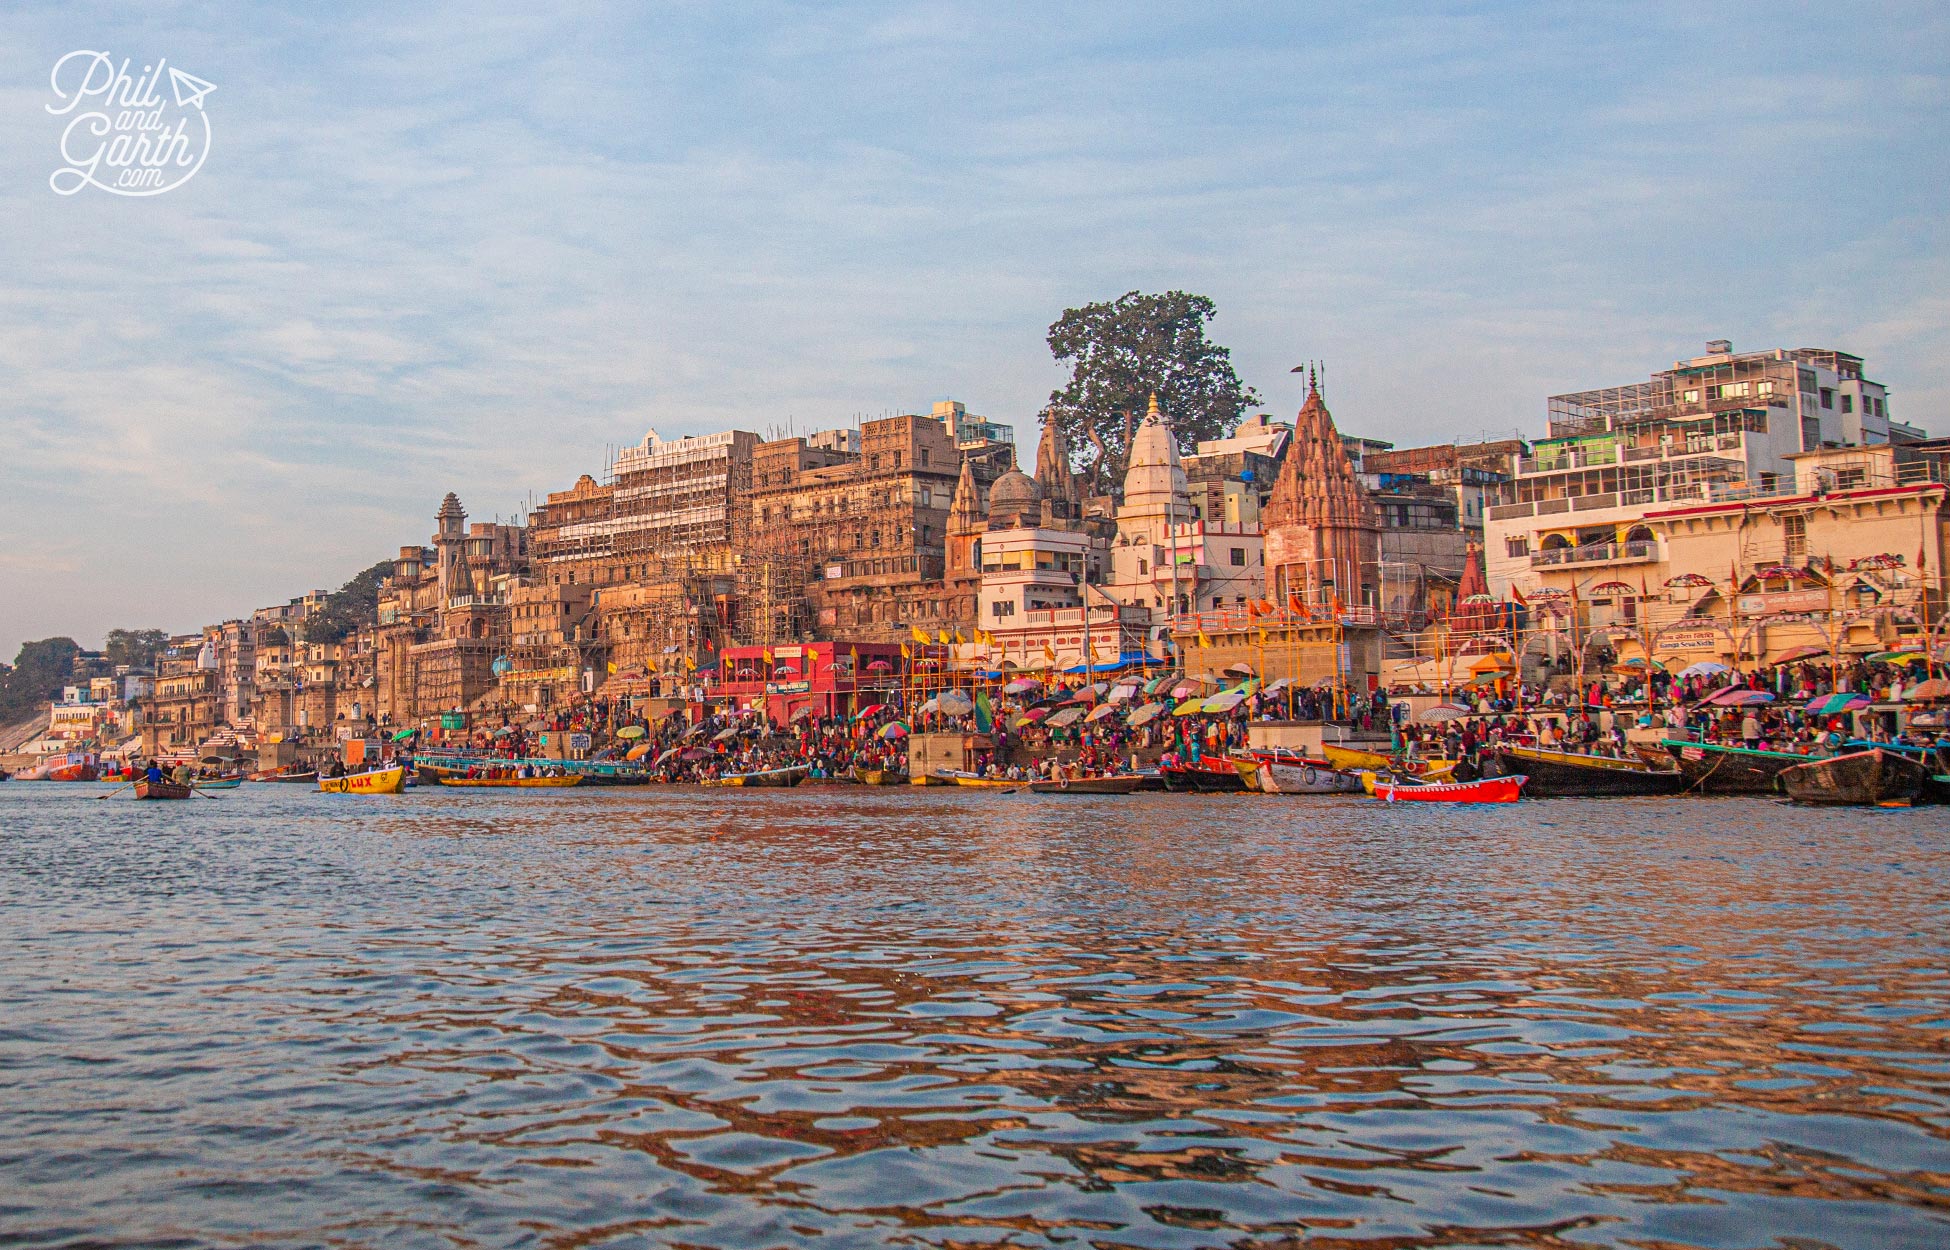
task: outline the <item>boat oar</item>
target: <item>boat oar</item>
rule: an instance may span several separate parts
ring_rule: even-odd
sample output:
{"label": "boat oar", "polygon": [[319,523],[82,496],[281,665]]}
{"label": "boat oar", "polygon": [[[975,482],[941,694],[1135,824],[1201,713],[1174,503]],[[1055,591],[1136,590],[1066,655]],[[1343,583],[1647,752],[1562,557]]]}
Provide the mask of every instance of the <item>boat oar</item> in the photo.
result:
{"label": "boat oar", "polygon": [[134,779],[106,793],[100,795],[94,796],[97,800],[104,800],[109,797],[133,786],[137,783]]}

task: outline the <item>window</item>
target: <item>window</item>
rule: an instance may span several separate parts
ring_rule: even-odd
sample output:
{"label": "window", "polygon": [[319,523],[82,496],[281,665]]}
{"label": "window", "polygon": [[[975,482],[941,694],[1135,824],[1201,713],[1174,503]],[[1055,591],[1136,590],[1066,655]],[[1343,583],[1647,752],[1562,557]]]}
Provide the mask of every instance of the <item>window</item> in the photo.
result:
{"label": "window", "polygon": [[1697,389],[1690,389],[1682,393],[1682,401],[1690,404],[1699,402],[1701,392]]}
{"label": "window", "polygon": [[1244,567],[1246,563],[1246,556],[1245,549],[1236,547],[1229,550],[1229,562],[1232,567]]}
{"label": "window", "polygon": [[1513,558],[1520,558],[1528,555],[1530,548],[1528,536],[1514,536],[1506,539],[1506,556]]}
{"label": "window", "polygon": [[1785,557],[1790,560],[1805,557],[1807,544],[1806,531],[1806,518],[1802,516],[1788,516],[1783,519],[1785,543]]}
{"label": "window", "polygon": [[1822,387],[1819,392],[1820,398],[1820,406],[1824,409],[1832,409],[1834,406],[1834,397],[1835,393],[1832,388]]}
{"label": "window", "polygon": [[1843,394],[1841,397],[1841,412],[1848,415],[1854,411],[1854,397],[1850,394]]}
{"label": "window", "polygon": [[1861,467],[1854,467],[1836,471],[1836,484],[1838,489],[1845,490],[1862,489],[1866,484],[1866,470]]}
{"label": "window", "polygon": [[1141,557],[1136,564],[1138,565],[1137,572],[1140,577],[1145,577],[1149,575],[1149,562]]}
{"label": "window", "polygon": [[996,618],[1002,618],[1015,615],[1016,605],[1012,602],[997,601],[991,604],[991,615]]}

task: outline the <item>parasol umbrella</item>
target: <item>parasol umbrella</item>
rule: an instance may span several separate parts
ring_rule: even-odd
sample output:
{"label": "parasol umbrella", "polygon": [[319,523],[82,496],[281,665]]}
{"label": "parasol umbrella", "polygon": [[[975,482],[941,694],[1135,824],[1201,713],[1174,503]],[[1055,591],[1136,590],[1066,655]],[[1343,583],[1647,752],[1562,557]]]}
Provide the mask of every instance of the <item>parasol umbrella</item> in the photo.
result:
{"label": "parasol umbrella", "polygon": [[1133,727],[1141,726],[1158,717],[1165,709],[1165,705],[1161,703],[1146,703],[1133,710],[1128,720],[1128,724]]}
{"label": "parasol umbrella", "polygon": [[1716,585],[1711,579],[1696,573],[1685,573],[1665,580],[1664,586],[1668,588],[1682,588],[1695,589],[1708,588]]}
{"label": "parasol umbrella", "polygon": [[1002,687],[1002,693],[1009,695],[1018,695],[1031,692],[1040,688],[1042,684],[1040,680],[1032,677],[1025,677],[1012,680]]}
{"label": "parasol umbrella", "polygon": [[494,731],[493,736],[504,736],[511,735],[514,731],[510,726],[502,726]]}
{"label": "parasol umbrella", "polygon": [[940,706],[939,695],[925,700],[916,710],[916,715],[925,715],[937,711]]}
{"label": "parasol umbrella", "polygon": [[1866,657],[1871,662],[1885,663],[1903,665],[1924,661],[1927,657],[1923,652],[1913,649],[1901,649],[1873,653]]}
{"label": "parasol umbrella", "polygon": [[633,761],[641,759],[652,750],[652,744],[644,742],[631,747],[625,754],[623,758],[627,761]]}
{"label": "parasol umbrella", "polygon": [[1213,714],[1222,714],[1230,712],[1248,697],[1246,690],[1242,688],[1220,692],[1203,700],[1201,706],[1203,712]]}
{"label": "parasol umbrella", "polygon": [[525,726],[526,730],[532,733],[545,731],[548,728],[546,722],[538,719],[530,722]]}
{"label": "parasol umbrella", "polygon": [[1047,718],[1045,724],[1050,727],[1057,728],[1066,727],[1074,723],[1083,717],[1085,712],[1082,707],[1065,707]]}
{"label": "parasol umbrella", "polygon": [[1133,684],[1119,684],[1111,689],[1107,697],[1107,704],[1118,704],[1130,701],[1137,695],[1139,687]]}
{"label": "parasol umbrella", "polygon": [[1775,663],[1788,663],[1829,654],[1827,649],[1819,646],[1809,645],[1802,645],[1788,649],[1775,659]]}
{"label": "parasol umbrella", "polygon": [[1716,692],[1705,699],[1703,703],[1725,707],[1742,707],[1761,706],[1775,702],[1775,696],[1769,693],[1742,687],[1732,687]]}
{"label": "parasol umbrella", "polygon": [[1424,711],[1417,719],[1429,723],[1442,723],[1471,714],[1470,709],[1454,704],[1437,704]]}
{"label": "parasol umbrella", "polygon": [[681,761],[696,762],[715,758],[715,753],[706,748],[698,746],[686,748],[675,756]]}
{"label": "parasol umbrella", "polygon": [[416,730],[412,729],[403,729],[393,734],[391,740],[397,742],[404,741],[412,737]]}
{"label": "parasol umbrella", "polygon": [[1083,686],[1074,691],[1066,701],[1075,704],[1086,704],[1098,702],[1099,693],[1095,686]]}
{"label": "parasol umbrella", "polygon": [[1094,709],[1084,718],[1086,722],[1095,722],[1115,714],[1119,709],[1117,703],[1105,702]]}
{"label": "parasol umbrella", "polygon": [[1205,701],[1203,697],[1195,695],[1185,699],[1174,708],[1172,714],[1177,717],[1185,717],[1201,713]]}
{"label": "parasol umbrella", "polygon": [[885,740],[895,740],[908,736],[910,731],[907,725],[897,720],[888,723],[877,730],[877,736]]}
{"label": "parasol umbrella", "polygon": [[885,704],[876,703],[861,709],[855,714],[855,719],[865,719],[887,709]]}
{"label": "parasol umbrella", "polygon": [[815,704],[808,703],[801,706],[791,713],[788,722],[794,722],[808,718],[816,712]]}
{"label": "parasol umbrella", "polygon": [[1905,701],[1929,701],[1940,700],[1950,696],[1950,683],[1941,678],[1931,678],[1905,691],[1904,696]]}
{"label": "parasol umbrella", "polygon": [[974,710],[975,705],[973,700],[959,690],[946,690],[935,698],[941,712],[950,716],[966,715]]}
{"label": "parasol umbrella", "polygon": [[685,739],[693,738],[706,733],[708,729],[708,723],[701,721],[690,728],[684,735]]}
{"label": "parasol umbrella", "polygon": [[1860,710],[1869,706],[1870,702],[1867,697],[1854,692],[1843,691],[1817,697],[1808,703],[1805,710],[1813,715],[1833,715]]}
{"label": "parasol umbrella", "polygon": [[866,667],[866,671],[870,673],[885,673],[892,671],[892,666],[888,661],[882,660],[873,660]]}
{"label": "parasol umbrella", "polygon": [[1228,674],[1244,677],[1251,677],[1256,675],[1252,667],[1242,662],[1236,662],[1226,666],[1222,671]]}
{"label": "parasol umbrella", "polygon": [[646,732],[643,726],[636,725],[627,725],[617,730],[615,734],[616,738],[628,741],[642,738]]}
{"label": "parasol umbrella", "polygon": [[1732,670],[1726,665],[1716,661],[1699,661],[1681,670],[1677,676],[1684,678],[1688,678],[1696,676],[1715,676],[1725,674]]}
{"label": "parasol umbrella", "polygon": [[720,743],[730,741],[736,738],[742,731],[737,727],[730,727],[713,736],[711,741]]}

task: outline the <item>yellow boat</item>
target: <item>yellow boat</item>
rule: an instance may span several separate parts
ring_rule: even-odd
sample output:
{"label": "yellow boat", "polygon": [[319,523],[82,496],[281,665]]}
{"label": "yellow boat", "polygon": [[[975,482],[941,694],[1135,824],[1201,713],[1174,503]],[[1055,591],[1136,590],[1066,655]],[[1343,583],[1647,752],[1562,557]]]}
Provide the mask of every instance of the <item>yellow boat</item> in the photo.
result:
{"label": "yellow boat", "polygon": [[1237,755],[1228,757],[1244,784],[1247,791],[1257,793],[1262,789],[1258,776],[1259,764],[1257,760],[1251,757]]}
{"label": "yellow boat", "polygon": [[490,778],[472,778],[450,775],[441,779],[440,784],[445,787],[563,788],[577,785],[584,779],[581,774],[571,773],[557,776]]}
{"label": "yellow boat", "polygon": [[1412,782],[1433,783],[1445,783],[1451,780],[1456,761],[1438,760],[1431,761],[1428,770],[1418,774],[1402,774],[1390,769],[1377,770],[1362,770],[1359,775],[1363,788],[1368,795],[1374,796],[1376,783],[1380,779],[1405,777]]}
{"label": "yellow boat", "polygon": [[1026,782],[1002,778],[992,778],[971,774],[956,773],[953,781],[957,786],[973,788],[1004,789],[1021,788]]}
{"label": "yellow boat", "polygon": [[340,777],[321,777],[318,781],[319,791],[327,793],[368,794],[397,794],[403,790],[405,773],[403,766],[394,767]]}
{"label": "yellow boat", "polygon": [[1387,770],[1393,765],[1388,753],[1359,750],[1323,743],[1320,750],[1329,765],[1336,769],[1352,771],[1361,770]]}
{"label": "yellow boat", "polygon": [[948,786],[956,784],[952,774],[945,771],[937,774],[910,774],[909,780],[912,785],[921,786]]}

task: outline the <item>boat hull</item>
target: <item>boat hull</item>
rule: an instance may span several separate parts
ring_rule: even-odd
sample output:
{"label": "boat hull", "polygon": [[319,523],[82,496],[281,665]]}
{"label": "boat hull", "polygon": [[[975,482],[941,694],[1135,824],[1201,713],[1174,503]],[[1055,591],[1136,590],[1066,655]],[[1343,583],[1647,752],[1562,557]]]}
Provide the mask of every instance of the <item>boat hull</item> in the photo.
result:
{"label": "boat hull", "polygon": [[810,766],[795,766],[789,768],[766,770],[754,773],[729,775],[704,783],[728,787],[751,788],[786,788],[799,785],[810,772]]}
{"label": "boat hull", "polygon": [[1797,803],[1832,805],[1870,805],[1912,802],[1917,798],[1931,774],[1921,762],[1890,750],[1872,749],[1795,765],[1781,771],[1779,779],[1782,790]]}
{"label": "boat hull", "polygon": [[191,797],[191,787],[166,781],[153,783],[145,780],[135,783],[135,797],[139,800],[185,800]]}
{"label": "boat hull", "polygon": [[1778,792],[1778,775],[1785,769],[1808,761],[1805,756],[1690,741],[1668,739],[1663,743],[1686,779],[1685,790],[1706,794],[1765,794]]}
{"label": "boat hull", "polygon": [[1503,747],[1491,753],[1502,775],[1523,775],[1530,778],[1524,792],[1531,797],[1614,797],[1676,794],[1687,785],[1685,774],[1673,768],[1655,770],[1638,760],[1615,759],[1532,748]]}
{"label": "boat hull", "polygon": [[401,766],[387,769],[335,778],[326,777],[318,779],[318,789],[324,793],[361,794],[396,794],[401,792],[404,786],[404,770]]}
{"label": "boat hull", "polygon": [[581,784],[585,780],[580,774],[566,774],[558,776],[515,778],[482,778],[446,777],[437,783],[444,787],[456,788],[568,788]]}
{"label": "boat hull", "polygon": [[1323,762],[1297,758],[1285,759],[1273,756],[1259,756],[1257,775],[1261,792],[1276,794],[1348,794],[1361,793],[1363,788],[1359,777],[1333,768]]}
{"label": "boat hull", "polygon": [[1020,788],[1024,783],[1020,781],[1003,778],[994,778],[956,774],[955,779],[956,786],[977,789],[1011,789]]}
{"label": "boat hull", "polygon": [[1079,795],[1121,795],[1133,793],[1142,787],[1145,781],[1143,777],[1134,774],[1121,776],[1081,778],[1062,781],[1056,780],[1046,780],[1029,783],[1029,788],[1032,793]]}
{"label": "boat hull", "polygon": [[1507,776],[1467,782],[1406,785],[1390,781],[1377,781],[1374,787],[1374,797],[1392,802],[1428,802],[1470,804],[1515,802],[1521,797],[1526,778],[1522,776]]}
{"label": "boat hull", "polygon": [[880,786],[903,785],[909,783],[906,775],[895,770],[877,769],[855,769],[855,776],[859,783],[872,786]]}
{"label": "boat hull", "polygon": [[1230,759],[1213,759],[1208,757],[1196,763],[1160,768],[1160,773],[1168,790],[1196,792],[1240,792],[1247,788],[1245,780]]}

